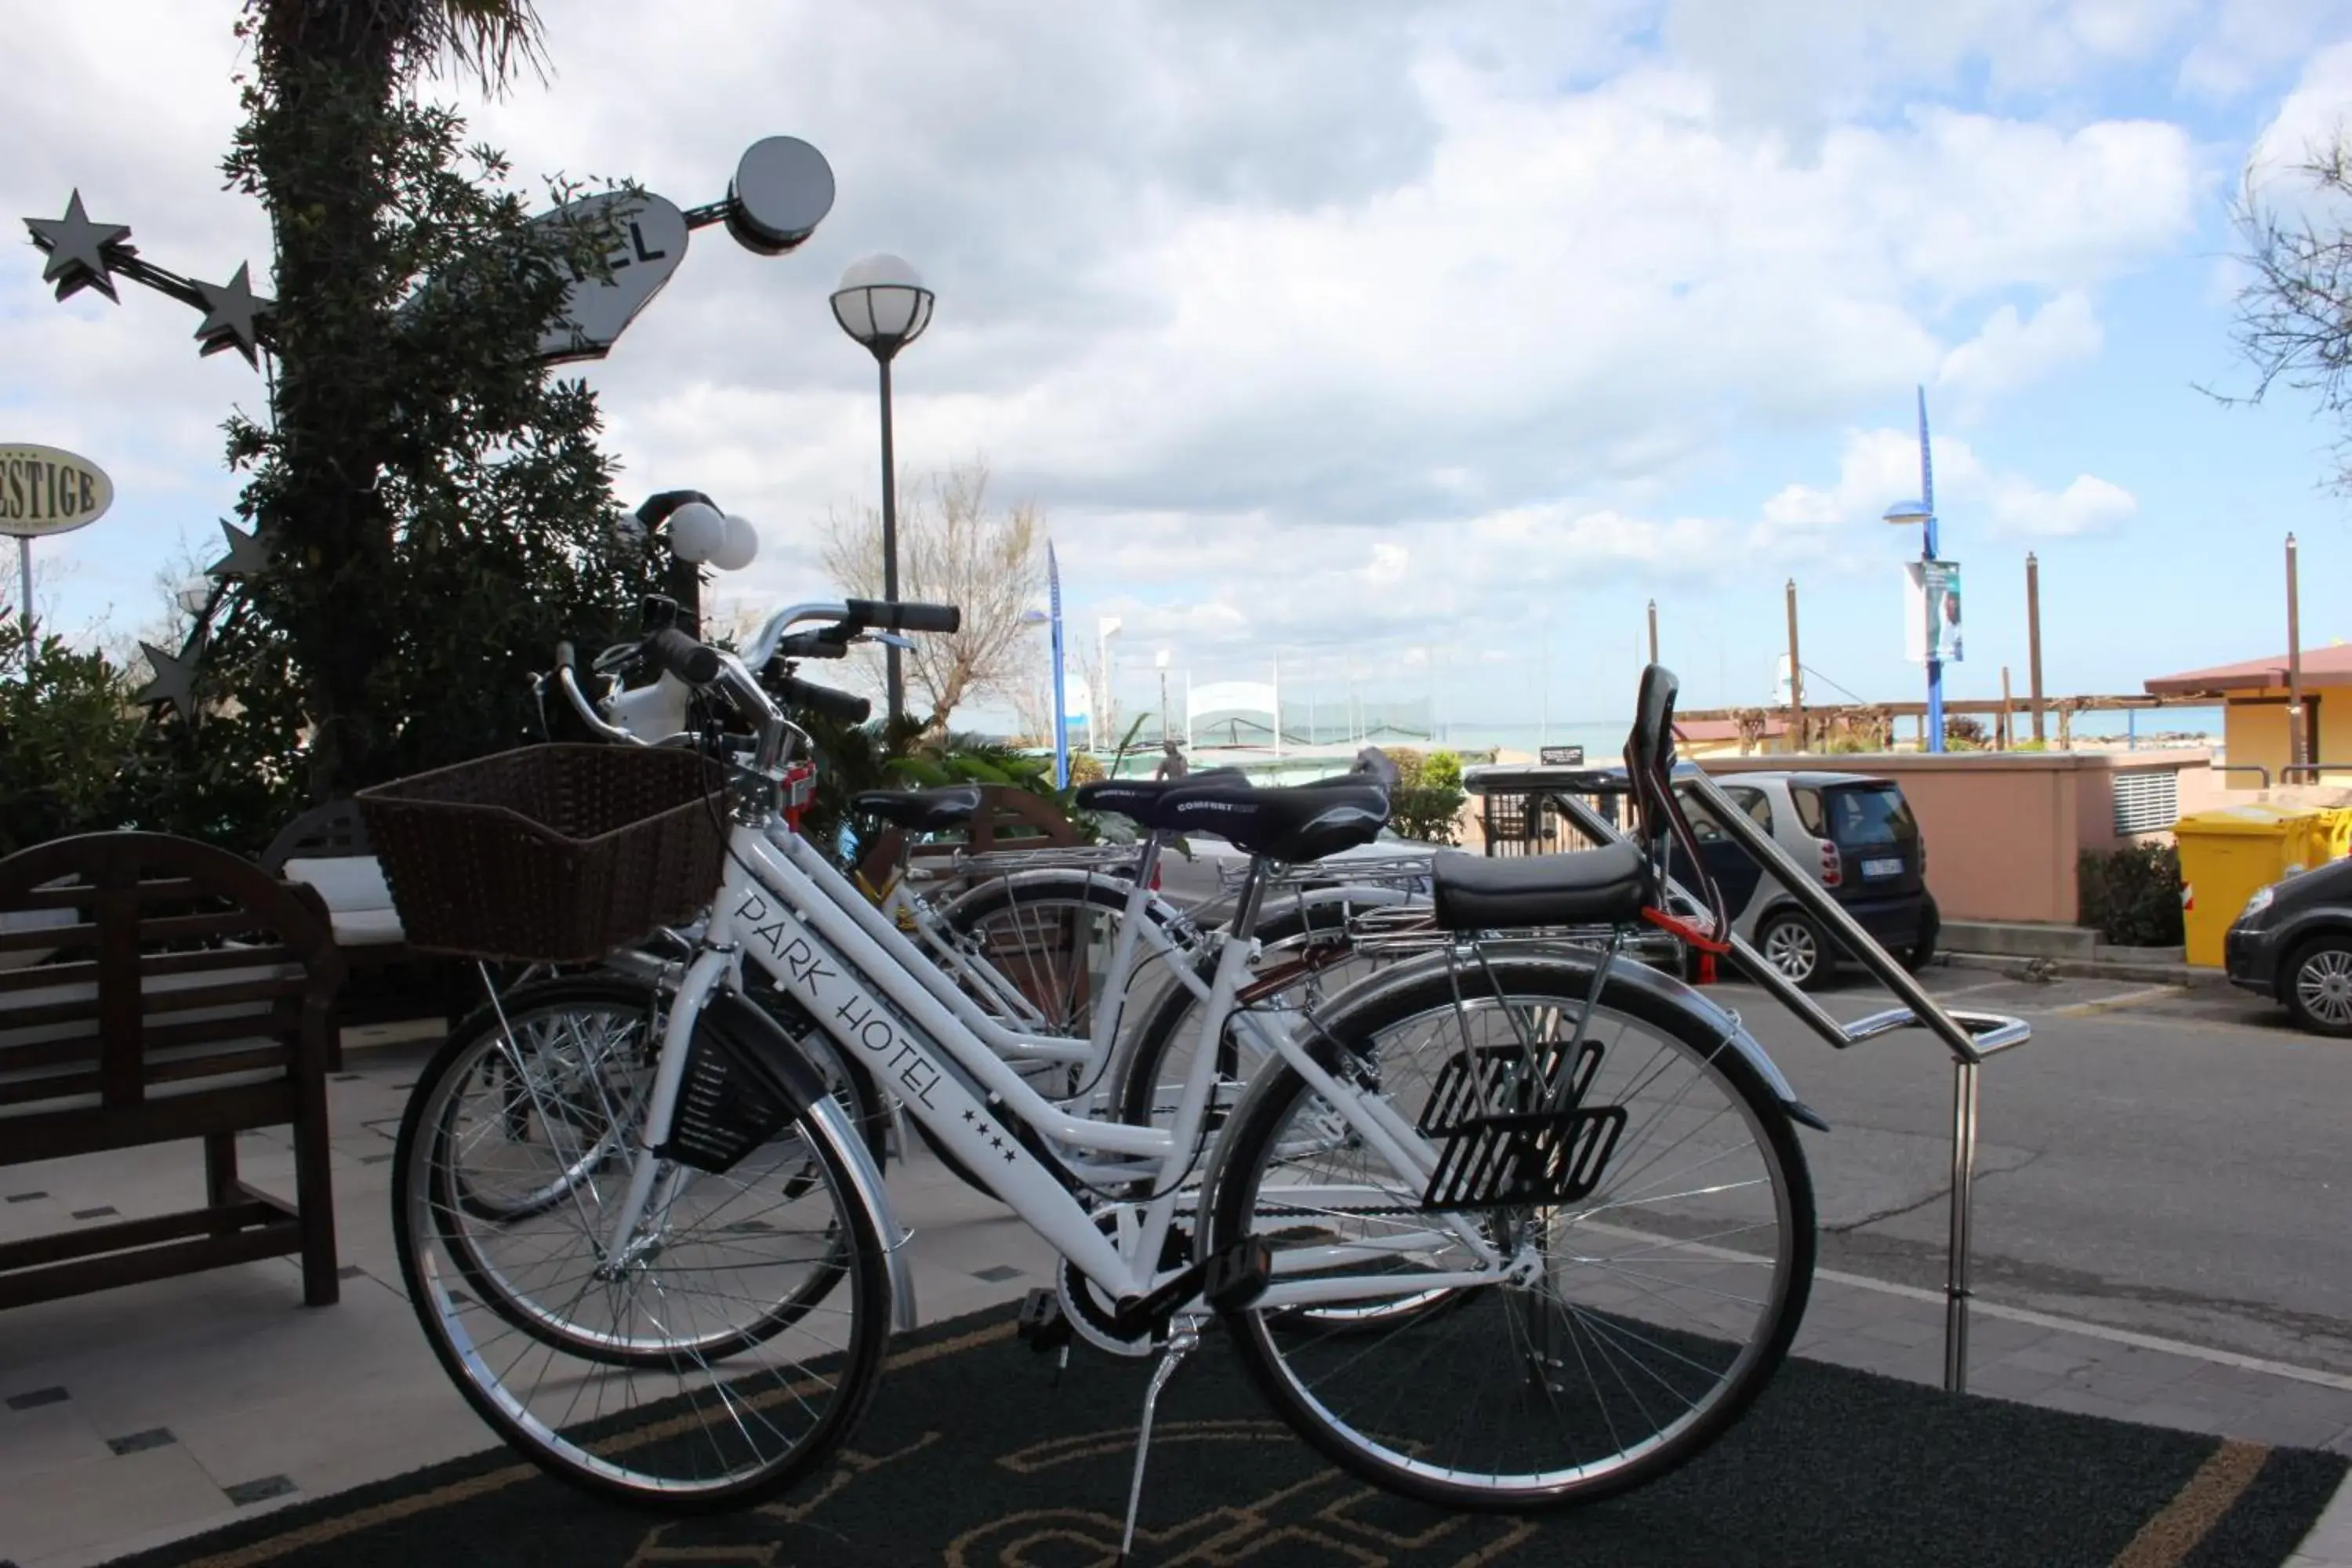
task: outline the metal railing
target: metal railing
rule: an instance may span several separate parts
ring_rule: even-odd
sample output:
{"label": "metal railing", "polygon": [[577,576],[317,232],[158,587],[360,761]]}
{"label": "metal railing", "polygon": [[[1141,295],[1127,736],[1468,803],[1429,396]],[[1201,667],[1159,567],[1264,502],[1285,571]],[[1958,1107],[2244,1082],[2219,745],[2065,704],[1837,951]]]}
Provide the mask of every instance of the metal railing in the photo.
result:
{"label": "metal railing", "polygon": [[[1830,1045],[1841,1050],[1901,1029],[1924,1026],[1945,1045],[1955,1063],[1944,1386],[1963,1393],[1967,1378],[1973,1182],[1978,1138],[1978,1069],[1988,1058],[2029,1041],[2031,1026],[2020,1018],[1944,1007],[1746,812],[1703,773],[1677,780],[1705,805],[1719,827],[1759,862],[1849,955],[1904,1004],[1845,1024],[1837,1020],[1735,932],[1722,932],[1739,967]],[[1564,816],[1597,845],[1623,838],[1622,831],[1574,795],[1547,792]],[[1704,906],[1688,889],[1670,880],[1669,892],[1695,909]]]}
{"label": "metal railing", "polygon": [[2248,771],[2255,772],[2260,775],[2263,788],[2271,788],[2272,777],[2269,768],[2262,764],[2245,763],[2239,764],[2208,763],[2210,771],[2224,773]]}
{"label": "metal railing", "polygon": [[2352,763],[2308,763],[2286,764],[2280,769],[2280,781],[2282,784],[2291,784],[2297,774],[2309,774],[2315,782],[2325,773],[2336,773],[2352,772]]}

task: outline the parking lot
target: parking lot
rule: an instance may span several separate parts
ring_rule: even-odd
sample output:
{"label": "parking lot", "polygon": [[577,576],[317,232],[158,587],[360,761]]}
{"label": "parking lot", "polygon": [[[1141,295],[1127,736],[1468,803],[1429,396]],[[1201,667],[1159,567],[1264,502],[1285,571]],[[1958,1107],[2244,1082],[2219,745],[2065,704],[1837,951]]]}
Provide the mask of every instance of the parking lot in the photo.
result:
{"label": "parking lot", "polygon": [[[1927,973],[1932,990],[1968,1007],[2027,1016],[2035,1037],[1981,1069],[1974,1279],[1980,1299],[2340,1373],[2352,1373],[2352,1227],[2347,1227],[2347,1122],[2352,1122],[2352,1045],[2300,1034],[2263,1000],[2226,990],[2075,979],[2035,983],[1998,971],[1938,964]],[[1823,1268],[1938,1289],[1944,1282],[1953,1075],[1943,1047],[1914,1030],[1843,1051],[1830,1048],[1752,986],[1726,983],[1717,994],[1741,1014],[1833,1131],[1806,1135],[1820,1199]],[[1833,1015],[1853,1017],[1885,1005],[1875,986],[1854,977],[1821,994]]]}

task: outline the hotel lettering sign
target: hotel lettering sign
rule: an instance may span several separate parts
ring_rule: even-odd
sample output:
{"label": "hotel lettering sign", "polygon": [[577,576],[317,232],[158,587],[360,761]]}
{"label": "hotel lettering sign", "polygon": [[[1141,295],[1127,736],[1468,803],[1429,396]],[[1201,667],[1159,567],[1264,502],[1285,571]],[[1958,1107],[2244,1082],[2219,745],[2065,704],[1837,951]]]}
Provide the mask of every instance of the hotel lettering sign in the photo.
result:
{"label": "hotel lettering sign", "polygon": [[110,508],[115,494],[110,479],[94,464],[68,451],[38,445],[0,445],[0,533],[23,537],[39,537],[68,532],[93,522]]}

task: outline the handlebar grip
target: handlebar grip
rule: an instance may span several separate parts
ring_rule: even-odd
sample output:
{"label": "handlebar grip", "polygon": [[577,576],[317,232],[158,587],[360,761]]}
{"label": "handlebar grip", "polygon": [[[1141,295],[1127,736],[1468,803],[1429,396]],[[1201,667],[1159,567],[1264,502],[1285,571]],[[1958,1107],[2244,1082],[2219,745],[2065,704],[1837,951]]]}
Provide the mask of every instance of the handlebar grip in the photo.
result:
{"label": "handlebar grip", "polygon": [[961,612],[958,607],[914,602],[853,599],[845,601],[850,617],[871,628],[953,634],[961,629]]}
{"label": "handlebar grip", "polygon": [[573,645],[568,640],[558,641],[555,651],[556,668],[560,669],[573,669],[576,666],[575,654]]}
{"label": "handlebar grip", "polygon": [[722,667],[719,654],[674,626],[667,626],[651,633],[642,644],[649,661],[689,685],[700,687],[717,679]]}
{"label": "handlebar grip", "polygon": [[778,700],[787,705],[805,709],[842,722],[858,724],[865,722],[871,713],[871,703],[867,699],[785,676],[774,681],[772,688]]}

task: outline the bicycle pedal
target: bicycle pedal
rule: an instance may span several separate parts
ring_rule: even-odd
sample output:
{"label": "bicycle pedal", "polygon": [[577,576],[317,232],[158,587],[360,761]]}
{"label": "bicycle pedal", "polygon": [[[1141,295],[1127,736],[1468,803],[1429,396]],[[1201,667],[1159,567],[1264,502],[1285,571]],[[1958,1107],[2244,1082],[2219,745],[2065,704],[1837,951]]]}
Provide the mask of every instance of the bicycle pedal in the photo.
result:
{"label": "bicycle pedal", "polygon": [[1203,1278],[1203,1296],[1209,1306],[1221,1312],[1240,1311],[1255,1302],[1271,1284],[1274,1262],[1269,1242],[1253,1234],[1210,1258]]}
{"label": "bicycle pedal", "polygon": [[1054,1289],[1032,1289],[1024,1296],[1016,1324],[1016,1336],[1036,1353],[1048,1353],[1058,1350],[1066,1351],[1073,1340],[1072,1331]]}

